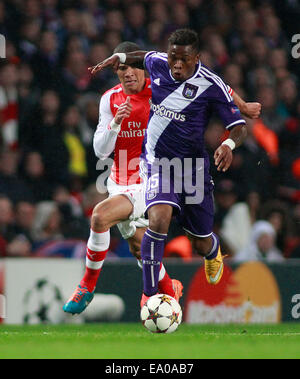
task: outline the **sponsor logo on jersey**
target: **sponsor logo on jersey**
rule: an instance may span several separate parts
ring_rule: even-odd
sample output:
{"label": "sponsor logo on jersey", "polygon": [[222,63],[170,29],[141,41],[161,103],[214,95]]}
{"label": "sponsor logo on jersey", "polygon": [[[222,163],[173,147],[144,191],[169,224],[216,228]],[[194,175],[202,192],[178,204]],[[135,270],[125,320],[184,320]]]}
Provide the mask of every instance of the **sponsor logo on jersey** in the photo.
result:
{"label": "sponsor logo on jersey", "polygon": [[133,138],[140,137],[144,137],[145,135],[146,129],[130,129],[128,130],[121,130],[118,135],[118,137]]}
{"label": "sponsor logo on jersey", "polygon": [[157,115],[161,117],[167,118],[172,120],[181,121],[183,122],[186,121],[186,117],[185,115],[175,111],[167,108],[164,106],[157,104],[155,104],[151,103],[151,110]]}

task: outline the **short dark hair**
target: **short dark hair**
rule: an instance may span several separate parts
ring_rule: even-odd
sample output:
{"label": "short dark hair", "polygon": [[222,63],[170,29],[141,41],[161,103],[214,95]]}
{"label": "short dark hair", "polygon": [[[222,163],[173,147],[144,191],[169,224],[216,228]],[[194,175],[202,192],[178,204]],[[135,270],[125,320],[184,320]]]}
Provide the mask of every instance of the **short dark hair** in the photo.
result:
{"label": "short dark hair", "polygon": [[179,45],[184,46],[191,45],[194,50],[198,52],[199,52],[200,48],[200,43],[198,33],[193,30],[185,28],[186,29],[178,29],[173,32],[168,39],[169,45]]}
{"label": "short dark hair", "polygon": [[136,51],[141,50],[139,46],[135,43],[128,41],[126,41],[121,43],[114,49],[114,53],[127,53]]}

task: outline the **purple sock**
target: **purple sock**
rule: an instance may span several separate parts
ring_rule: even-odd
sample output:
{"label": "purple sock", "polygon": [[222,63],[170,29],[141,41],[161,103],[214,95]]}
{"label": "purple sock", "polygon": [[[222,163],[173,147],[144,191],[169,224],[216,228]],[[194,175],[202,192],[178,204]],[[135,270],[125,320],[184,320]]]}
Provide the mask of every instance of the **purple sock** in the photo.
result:
{"label": "purple sock", "polygon": [[145,295],[150,296],[155,295],[158,291],[158,283],[160,267],[161,262],[163,258],[165,243],[167,236],[166,234],[161,234],[153,231],[148,228],[144,235],[141,245],[141,254],[143,266],[143,291]]}
{"label": "purple sock", "polygon": [[211,238],[212,236],[213,244],[211,251],[205,256],[205,259],[210,260],[216,258],[217,254],[218,254],[219,246],[219,239],[217,235],[213,233],[212,232]]}

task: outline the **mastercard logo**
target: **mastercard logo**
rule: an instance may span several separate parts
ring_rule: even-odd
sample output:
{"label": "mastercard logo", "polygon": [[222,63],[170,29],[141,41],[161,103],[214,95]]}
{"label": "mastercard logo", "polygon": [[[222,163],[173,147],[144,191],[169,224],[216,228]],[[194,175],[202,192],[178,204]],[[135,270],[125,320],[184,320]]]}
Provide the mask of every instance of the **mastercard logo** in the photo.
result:
{"label": "mastercard logo", "polygon": [[240,265],[234,272],[230,267],[225,265],[222,280],[215,286],[208,284],[205,276],[204,267],[200,267],[194,276],[188,289],[185,304],[185,322],[190,323],[276,323],[281,320],[281,303],[280,294],[277,283],[272,273],[267,266],[260,262],[248,262]]}

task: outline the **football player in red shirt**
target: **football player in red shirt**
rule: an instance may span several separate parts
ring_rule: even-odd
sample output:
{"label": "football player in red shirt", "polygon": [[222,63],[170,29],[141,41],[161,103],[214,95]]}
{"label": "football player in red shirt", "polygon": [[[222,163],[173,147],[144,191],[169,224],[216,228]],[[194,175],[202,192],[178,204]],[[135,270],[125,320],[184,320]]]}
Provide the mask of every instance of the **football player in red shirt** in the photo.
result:
{"label": "football player in red shirt", "polygon": [[[87,243],[86,268],[84,276],[71,297],[63,307],[64,311],[74,314],[82,312],[92,300],[99,275],[110,244],[110,227],[117,225],[123,238],[127,239],[131,253],[139,259],[141,241],[149,222],[143,216],[145,206],[143,188],[139,174],[139,159],[149,115],[151,94],[150,79],[146,78],[144,70],[121,64],[116,72],[121,83],[105,92],[101,98],[99,112],[99,122],[94,137],[94,149],[97,157],[104,160],[114,153],[114,159],[110,176],[107,182],[108,198],[96,205],[92,214],[90,236]],[[159,291],[175,297],[178,301],[182,293],[182,283],[170,277],[161,263],[159,282]],[[140,49],[136,44],[129,42],[123,42],[115,49],[114,53],[124,53]]]}

